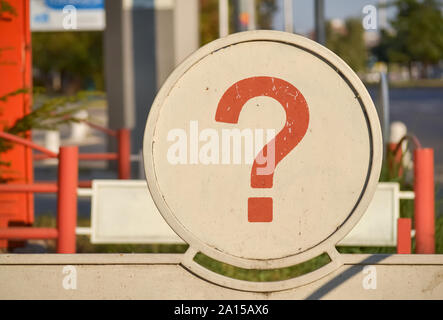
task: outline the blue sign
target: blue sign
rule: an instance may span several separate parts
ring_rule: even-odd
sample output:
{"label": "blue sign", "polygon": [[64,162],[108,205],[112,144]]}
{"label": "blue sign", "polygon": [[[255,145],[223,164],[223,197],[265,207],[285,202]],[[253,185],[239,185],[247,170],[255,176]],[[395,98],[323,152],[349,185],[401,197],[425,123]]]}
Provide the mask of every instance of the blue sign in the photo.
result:
{"label": "blue sign", "polygon": [[33,21],[37,23],[48,23],[49,21],[49,17],[48,13],[40,13],[42,14],[38,14],[33,17]]}
{"label": "blue sign", "polygon": [[[30,23],[32,31],[62,31],[67,30],[64,25],[64,20],[68,14],[70,15],[72,11],[64,12],[63,9],[70,6],[74,7],[76,9],[75,15],[76,21],[74,30],[87,31],[93,31],[104,30],[105,26],[105,10],[104,8],[105,0],[30,0]],[[109,0],[113,2],[118,0]]]}
{"label": "blue sign", "polygon": [[74,6],[75,8],[80,10],[83,9],[104,9],[104,0],[45,0],[45,2],[46,6],[52,9],[57,10],[62,10],[65,6],[70,5]]}

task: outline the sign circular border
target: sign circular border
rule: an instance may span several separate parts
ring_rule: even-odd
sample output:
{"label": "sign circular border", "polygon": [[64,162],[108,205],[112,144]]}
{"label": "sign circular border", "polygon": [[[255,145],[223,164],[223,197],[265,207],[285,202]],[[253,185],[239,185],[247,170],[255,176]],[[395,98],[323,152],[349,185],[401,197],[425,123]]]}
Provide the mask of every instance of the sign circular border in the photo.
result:
{"label": "sign circular border", "polygon": [[[279,31],[248,31],[234,34],[214,41],[201,48],[191,55],[172,72],[158,93],[152,105],[148,118],[145,130],[143,146],[143,157],[148,188],[159,211],[172,229],[196,252],[201,252],[215,259],[238,267],[262,269],[281,268],[297,264],[308,260],[326,252],[334,255],[336,244],[351,231],[365,212],[374,194],[377,185],[382,163],[382,136],[377,112],[370,96],[362,82],[349,66],[340,58],[331,51],[315,42],[304,37]],[[356,204],[342,224],[327,238],[307,250],[283,258],[262,260],[245,258],[234,256],[210,246],[200,240],[197,235],[190,233],[175,216],[168,206],[157,183],[153,153],[154,137],[157,120],[163,103],[176,83],[193,65],[213,52],[235,44],[262,41],[278,42],[294,46],[315,56],[335,70],[349,86],[358,100],[365,117],[368,131],[371,150],[368,170],[364,187]]]}

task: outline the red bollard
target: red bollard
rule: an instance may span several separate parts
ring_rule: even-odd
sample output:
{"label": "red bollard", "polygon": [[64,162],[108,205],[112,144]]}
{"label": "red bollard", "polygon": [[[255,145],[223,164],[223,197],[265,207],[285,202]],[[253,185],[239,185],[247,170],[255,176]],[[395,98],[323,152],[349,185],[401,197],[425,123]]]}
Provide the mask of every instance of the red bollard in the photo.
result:
{"label": "red bollard", "polygon": [[409,218],[399,218],[397,221],[397,253],[400,254],[411,254],[411,219]]}
{"label": "red bollard", "polygon": [[415,194],[414,209],[416,249],[416,253],[421,254],[431,254],[435,253],[435,210],[434,187],[434,154],[433,149],[427,148],[416,149],[414,156],[414,188]]}
{"label": "red bollard", "polygon": [[65,147],[60,147],[59,155],[58,180],[57,214],[58,241],[57,244],[57,253],[76,253],[76,236],[77,214],[77,196],[78,174],[78,146],[67,146]]}
{"label": "red bollard", "polygon": [[131,174],[130,157],[130,129],[119,129],[117,134],[118,144],[118,173],[119,179],[130,179]]}

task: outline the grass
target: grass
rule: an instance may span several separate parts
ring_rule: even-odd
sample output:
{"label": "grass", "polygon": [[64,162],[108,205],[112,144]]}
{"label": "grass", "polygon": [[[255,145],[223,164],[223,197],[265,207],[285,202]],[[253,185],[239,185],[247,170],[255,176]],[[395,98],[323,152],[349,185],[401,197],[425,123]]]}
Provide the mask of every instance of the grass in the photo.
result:
{"label": "grass", "polygon": [[199,253],[195,256],[194,261],[212,271],[235,279],[258,282],[275,281],[280,281],[296,277],[313,271],[329,263],[331,260],[326,253],[305,262],[289,267],[284,268],[263,270],[239,268],[213,259],[201,253]]}

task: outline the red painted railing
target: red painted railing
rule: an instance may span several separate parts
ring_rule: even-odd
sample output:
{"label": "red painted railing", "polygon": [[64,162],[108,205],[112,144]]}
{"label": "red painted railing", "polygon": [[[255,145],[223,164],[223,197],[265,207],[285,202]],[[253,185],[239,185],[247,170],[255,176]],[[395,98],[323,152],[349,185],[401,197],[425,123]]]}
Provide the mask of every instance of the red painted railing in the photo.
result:
{"label": "red painted railing", "polygon": [[24,145],[39,151],[52,158],[58,158],[58,183],[10,184],[0,184],[0,192],[28,192],[57,193],[57,228],[14,227],[0,228],[0,239],[12,240],[35,239],[57,239],[57,253],[75,253],[76,249],[76,236],[75,231],[77,223],[77,197],[78,175],[78,161],[79,159],[77,146],[70,146],[60,147],[59,153],[57,154],[34,143],[16,136],[4,132],[0,132],[0,138]]}
{"label": "red painted railing", "polygon": [[[88,160],[92,161],[101,160],[118,160],[118,179],[130,179],[131,174],[130,165],[130,129],[122,129],[114,130],[83,120],[79,120],[91,127],[117,139],[118,149],[118,153],[85,153],[79,154],[79,160]],[[38,154],[34,155],[34,160],[42,160],[50,158],[56,158],[56,154],[48,150],[44,152],[40,149],[45,149],[40,146],[35,146],[39,148],[33,148],[43,152],[43,154]],[[47,151],[51,153],[50,155]]]}
{"label": "red painted railing", "polygon": [[118,160],[118,173],[119,179],[130,179],[131,172],[130,167],[130,130],[125,128],[114,130],[92,123],[86,120],[79,120],[92,128],[100,131],[104,133],[117,139],[118,148],[117,154],[113,153],[81,154],[79,160]]}

